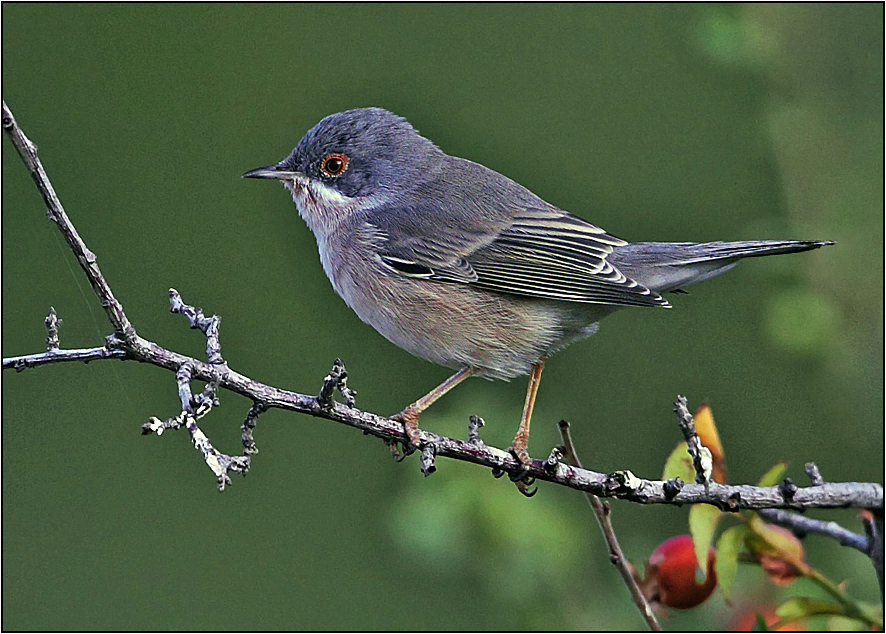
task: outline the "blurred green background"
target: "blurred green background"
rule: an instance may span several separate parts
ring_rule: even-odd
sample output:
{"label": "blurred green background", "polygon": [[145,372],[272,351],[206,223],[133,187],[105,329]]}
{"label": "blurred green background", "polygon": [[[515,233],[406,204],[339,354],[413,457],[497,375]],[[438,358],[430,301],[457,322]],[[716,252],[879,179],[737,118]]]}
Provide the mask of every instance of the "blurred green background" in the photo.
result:
{"label": "blurred green background", "polygon": [[[35,144],[63,203],[141,335],[173,350],[201,357],[205,341],[167,308],[167,288],[176,287],[187,301],[222,316],[222,353],[233,368],[260,381],[302,392],[315,393],[336,356],[344,359],[363,410],[394,413],[449,374],[398,349],[357,319],[334,293],[320,268],[314,241],[281,186],[240,179],[246,170],[278,161],[323,115],[372,104],[396,111],[447,152],[494,167],[551,202],[630,240],[833,239],[837,246],[801,255],[752,261],[673,300],[674,311],[628,309],[604,321],[599,335],[559,353],[548,363],[534,418],[531,452],[542,457],[559,441],[555,422],[569,419],[585,464],[602,471],[625,469],[655,479],[679,435],[671,404],[678,393],[714,407],[733,482],[753,482],[776,461],[789,461],[791,477],[803,484],[803,463],[814,459],[827,480],[883,481],[883,5],[795,5],[62,5],[5,3],[2,8],[3,97]],[[328,421],[273,410],[260,418],[252,472],[221,494],[185,432],[142,438],[141,423],[179,411],[173,373],[133,363],[100,362],[3,373],[3,629],[71,629],[613,629],[641,627],[581,495],[544,484],[531,501],[478,467],[441,459],[435,476],[422,478],[416,457],[396,465],[382,442]],[[44,214],[42,202],[7,138],[2,151],[2,356],[40,352],[49,305],[63,318],[63,347],[99,346],[110,329],[72,255]],[[526,381],[496,384],[473,379],[445,398],[421,419],[429,430],[465,437],[470,413],[484,416],[484,440],[506,447],[518,423]],[[665,537],[686,531],[686,510],[615,503],[613,518],[627,554],[639,565]],[[724,627],[746,604],[809,589],[800,583],[774,594],[750,567],[738,578],[736,607],[725,608],[722,597],[665,623],[669,629]],[[814,537],[806,540],[811,561],[863,599],[877,600],[874,572],[862,555]],[[236,453],[248,401],[227,392],[202,427],[219,449]],[[854,511],[813,513],[860,530]]]}

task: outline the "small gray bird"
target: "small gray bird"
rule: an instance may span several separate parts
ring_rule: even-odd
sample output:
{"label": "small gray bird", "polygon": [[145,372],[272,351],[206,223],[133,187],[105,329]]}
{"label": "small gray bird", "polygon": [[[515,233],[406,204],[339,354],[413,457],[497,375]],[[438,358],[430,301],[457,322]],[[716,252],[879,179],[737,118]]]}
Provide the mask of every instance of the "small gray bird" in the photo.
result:
{"label": "small gray bird", "polygon": [[741,258],[804,251],[833,243],[824,241],[758,241],[695,243],[629,243],[548,203],[514,181],[477,163],[447,155],[417,131],[404,119],[378,107],[331,114],[307,132],[289,156],[278,164],[249,171],[243,177],[279,179],[291,192],[298,211],[316,238],[323,268],[335,290],[360,318],[389,340],[414,355],[458,371],[452,377],[398,414],[412,445],[419,447],[418,415],[435,401],[470,375],[502,379],[531,374],[520,427],[510,450],[525,466],[531,463],[527,449],[531,412],[545,359],[556,350],[596,332],[600,319],[625,306],[671,307],[661,295],[730,270]]}

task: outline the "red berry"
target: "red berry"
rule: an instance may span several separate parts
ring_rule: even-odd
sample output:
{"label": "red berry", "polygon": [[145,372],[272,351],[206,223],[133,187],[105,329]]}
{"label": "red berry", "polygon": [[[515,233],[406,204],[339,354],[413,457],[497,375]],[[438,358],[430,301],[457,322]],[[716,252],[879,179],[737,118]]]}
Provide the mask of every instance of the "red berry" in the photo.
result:
{"label": "red berry", "polygon": [[647,582],[651,590],[651,599],[669,607],[679,609],[686,609],[694,607],[702,603],[712,594],[717,582],[714,570],[715,551],[713,547],[708,550],[707,567],[707,576],[703,583],[698,583],[700,574],[692,540],[690,535],[686,534],[670,538],[658,546],[646,563]]}

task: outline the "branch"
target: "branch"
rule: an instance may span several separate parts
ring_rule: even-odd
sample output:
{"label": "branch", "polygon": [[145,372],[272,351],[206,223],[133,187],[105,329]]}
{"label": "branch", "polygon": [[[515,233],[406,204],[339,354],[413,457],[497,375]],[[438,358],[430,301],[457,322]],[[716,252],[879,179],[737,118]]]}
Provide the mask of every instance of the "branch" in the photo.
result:
{"label": "branch", "polygon": [[[37,156],[35,146],[23,134],[4,101],[2,125],[24,161],[48,207],[48,214],[74,251],[114,330],[103,347],[86,350],[62,350],[51,347],[45,353],[4,359],[3,368],[22,369],[38,365],[68,361],[89,361],[110,358],[152,364],[178,373],[182,408],[178,416],[162,421],[153,418],[146,428],[148,432],[162,433],[162,429],[185,426],[222,484],[228,471],[245,472],[249,462],[216,453],[195,424],[199,417],[208,413],[206,402],[213,399],[215,390],[221,388],[246,396],[254,403],[243,426],[244,454],[256,453],[253,432],[257,415],[269,408],[286,409],[349,425],[389,442],[408,443],[402,423],[354,408],[354,392],[345,385],[346,374],[341,363],[336,364],[318,396],[306,395],[263,384],[230,369],[221,357],[217,317],[206,318],[201,311],[185,304],[174,289],[170,290],[171,311],[183,313],[194,327],[201,329],[207,337],[207,362],[171,351],[138,335],[99,270],[96,256],[88,249],[64,211]],[[874,483],[830,483],[787,490],[783,487],[730,486],[713,483],[680,485],[638,478],[628,471],[605,474],[563,464],[558,461],[532,460],[526,476],[588,492],[601,497],[617,498],[644,504],[681,504],[708,503],[725,510],[780,508],[788,509],[850,507],[883,509],[883,487]],[[509,452],[485,445],[478,438],[464,441],[421,430],[422,466],[426,474],[432,472],[435,458],[443,456],[514,474],[522,473],[523,467]],[[194,379],[211,383],[213,394],[192,398],[188,384]],[[341,392],[348,403],[344,404],[332,400],[332,385]]]}
{"label": "branch", "polygon": [[3,358],[3,369],[13,369],[20,372],[28,368],[46,364],[67,361],[80,361],[87,363],[93,360],[111,358],[124,359],[127,355],[126,350],[112,348],[107,345],[98,348],[64,350],[60,349],[59,329],[63,322],[58,318],[55,310],[52,306],[44,322],[47,331],[46,352],[15,357]]}
{"label": "branch", "polygon": [[688,408],[686,397],[679,396],[674,406],[674,410],[678,417],[679,425],[687,445],[688,452],[692,458],[696,476],[695,480],[697,484],[706,486],[711,480],[713,469],[713,458],[709,449],[703,445],[696,431],[694,419]]}
{"label": "branch", "polygon": [[814,533],[825,535],[830,537],[842,545],[858,550],[863,553],[870,556],[872,541],[867,537],[849,530],[832,521],[824,521],[806,517],[783,509],[762,509],[758,513],[769,522],[791,529],[799,537],[803,537],[807,534]]}
{"label": "branch", "polygon": [[[651,631],[663,631],[640,585],[637,572],[631,563],[624,555],[614,531],[610,516],[611,510],[610,506],[594,494],[586,492],[586,496],[609,548],[611,561],[618,571],[632,598]],[[567,459],[577,467],[582,468],[581,462],[577,455],[571,436],[568,422],[564,420],[560,422],[558,426],[563,442],[563,450]],[[558,449],[554,448],[549,463],[556,463]]]}
{"label": "branch", "polygon": [[883,508],[875,510],[863,511],[862,515],[866,532],[870,542],[870,549],[869,554],[874,566],[877,575],[880,591],[881,609],[884,604],[884,590],[886,590],[886,583],[884,583],[884,517]]}
{"label": "branch", "polygon": [[[527,474],[538,479],[607,497],[622,499],[645,504],[673,504],[709,503],[728,511],[770,508],[833,508],[840,507],[883,508],[883,488],[876,483],[830,483],[809,487],[798,487],[792,497],[786,497],[781,486],[720,485],[712,482],[706,485],[687,484],[675,492],[668,482],[641,479],[626,471],[604,474],[556,462],[533,459]],[[298,412],[345,424],[388,441],[408,442],[402,423],[331,400],[327,386],[320,395],[314,396],[288,391],[258,382],[224,366],[213,365],[166,349],[136,335],[130,344],[110,338],[114,347],[107,353],[95,352],[88,359],[111,358],[143,362],[176,371],[187,364],[192,379],[217,382],[218,386],[245,396],[265,409],[276,408]],[[509,453],[481,442],[465,441],[420,430],[421,446],[434,445],[434,455],[470,462],[510,473],[519,473],[522,465]],[[39,359],[43,364],[81,359],[62,350],[57,353],[46,353],[4,360],[4,369],[17,367],[13,359]],[[344,369],[340,360],[329,374],[341,376]],[[352,397],[353,393],[340,383],[334,387],[343,388]]]}
{"label": "branch", "polygon": [[127,351],[120,349],[110,349],[104,346],[90,349],[51,350],[41,353],[13,357],[3,358],[2,365],[3,369],[13,369],[20,372],[28,368],[65,361],[81,361],[87,363],[94,360],[111,358],[124,359],[127,355]]}
{"label": "branch", "polygon": [[113,327],[115,335],[127,342],[135,333],[119,302],[115,298],[109,286],[98,268],[95,254],[88,249],[65,212],[47,175],[37,155],[37,147],[24,134],[16,122],[4,100],[2,106],[2,127],[7,133],[33,179],[47,206],[47,217],[55,223],[77,258]]}

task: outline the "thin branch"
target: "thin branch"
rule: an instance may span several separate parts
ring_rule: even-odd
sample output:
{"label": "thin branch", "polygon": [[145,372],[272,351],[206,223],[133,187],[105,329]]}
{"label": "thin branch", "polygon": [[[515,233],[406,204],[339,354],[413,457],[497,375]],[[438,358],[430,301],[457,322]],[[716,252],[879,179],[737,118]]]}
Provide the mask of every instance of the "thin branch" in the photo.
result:
{"label": "thin branch", "polygon": [[356,391],[347,387],[347,372],[341,359],[337,358],[334,362],[330,373],[325,377],[319,393],[317,399],[320,404],[326,407],[331,407],[334,401],[333,400],[334,391],[337,389],[344,398],[347,405],[353,407],[356,400]]}
{"label": "thin branch", "polygon": [[261,403],[255,402],[247,414],[245,421],[241,427],[242,433],[242,442],[245,454],[254,454],[258,453],[258,449],[254,441],[254,430],[257,423],[257,419],[259,415],[265,412],[267,408]]}
{"label": "thin branch", "polygon": [[[667,482],[641,479],[626,471],[604,474],[562,464],[548,465],[546,461],[533,459],[529,467],[529,475],[541,480],[600,495],[647,504],[674,504],[709,503],[728,511],[769,508],[835,508],[840,507],[883,508],[883,487],[875,483],[832,483],[811,487],[799,487],[791,501],[786,501],[778,486],[722,485],[713,482],[706,485],[685,484],[677,493],[666,492]],[[277,408],[303,413],[348,425],[389,441],[408,442],[402,423],[334,401],[330,404],[324,403],[317,397],[284,390],[258,382],[226,367],[221,368],[166,349],[137,336],[133,344],[126,344],[126,356],[120,358],[147,363],[176,371],[186,363],[191,367],[192,379],[207,381],[217,380],[219,387],[238,393],[267,408]],[[421,445],[432,443],[436,448],[436,455],[469,462],[511,473],[519,472],[522,466],[509,452],[482,443],[465,441],[420,430]],[[83,359],[71,358],[61,350],[57,355],[37,354],[44,363]],[[4,361],[4,368],[15,367],[15,363]],[[89,360],[103,358],[100,353],[94,353]]]}
{"label": "thin branch", "polygon": [[187,318],[193,329],[199,329],[207,338],[207,361],[212,364],[223,364],[224,361],[221,354],[219,337],[220,317],[215,315],[209,318],[205,317],[202,309],[192,307],[183,302],[179,293],[174,289],[169,289],[170,312],[183,314]]}
{"label": "thin branch", "polygon": [[[649,603],[640,586],[636,571],[630,561],[625,557],[613,528],[610,517],[610,507],[594,494],[586,492],[587,499],[609,548],[611,561],[618,571],[632,598],[651,631],[663,631]],[[567,460],[577,467],[583,468],[580,460],[577,455],[572,440],[568,422],[564,420],[559,423],[559,429],[563,443],[563,452]],[[555,464],[558,451],[556,448],[548,460],[549,464]]]}
{"label": "thin branch", "polygon": [[866,510],[862,513],[862,517],[867,535],[870,541],[870,546],[869,555],[873,563],[878,580],[881,597],[881,609],[886,601],[886,595],[884,595],[884,578],[884,517],[883,508]]}
{"label": "thin branch", "polygon": [[435,459],[436,457],[436,446],[432,443],[427,443],[422,448],[420,458],[420,469],[425,476],[429,476],[436,471]]}
{"label": "thin branch", "polygon": [[706,485],[710,482],[713,469],[713,458],[709,449],[704,446],[696,432],[694,418],[687,407],[687,399],[679,395],[673,409],[678,416],[680,428],[686,441],[696,474],[696,484]]}
{"label": "thin branch", "polygon": [[124,359],[127,354],[125,350],[119,349],[113,349],[107,346],[97,348],[66,350],[60,350],[59,329],[63,322],[58,317],[54,307],[51,307],[44,323],[47,331],[46,344],[46,352],[3,359],[3,369],[14,369],[19,372],[31,367],[63,361],[82,361],[86,363],[98,359],[113,358]]}
{"label": "thin branch", "polygon": [[485,421],[477,416],[473,415],[469,418],[468,437],[468,442],[472,444],[482,444],[483,442],[480,437],[479,430],[485,425]]}
{"label": "thin branch", "polygon": [[870,554],[871,540],[865,536],[851,531],[832,521],[823,521],[807,517],[781,509],[764,509],[759,511],[760,515],[770,522],[791,529],[798,537],[802,537],[809,533],[821,534],[830,537],[842,545],[858,550],[866,555]]}
{"label": "thin branch", "polygon": [[197,420],[206,415],[217,402],[215,395],[218,385],[217,381],[212,381],[200,395],[193,396],[190,385],[192,377],[191,365],[183,364],[175,375],[182,407],[181,418],[190,435],[195,447],[202,453],[207,464],[216,476],[219,491],[223,491],[226,485],[232,484],[227,472],[232,471],[245,475],[248,471],[250,463],[250,454],[240,457],[234,457],[221,453],[214,448],[207,437],[197,425]]}
{"label": "thin branch", "polygon": [[47,217],[55,223],[77,258],[100,302],[117,336],[127,341],[135,335],[135,331],[99,269],[95,254],[88,249],[68,217],[37,155],[37,147],[24,134],[17,124],[11,111],[3,100],[2,107],[2,127],[7,133],[33,179],[47,207]]}
{"label": "thin branch", "polygon": [[128,354],[124,349],[110,349],[104,346],[95,348],[63,350],[48,350],[42,353],[3,358],[2,363],[3,369],[13,369],[20,372],[32,367],[66,361],[79,361],[87,363],[94,360],[113,358],[120,359],[126,359]]}
{"label": "thin branch", "polygon": [[58,318],[54,307],[50,307],[50,310],[44,322],[47,330],[46,346],[48,351],[56,351],[60,349],[59,330],[62,322]]}
{"label": "thin branch", "polygon": [[804,470],[810,479],[811,484],[814,486],[820,485],[826,483],[820,473],[818,466],[813,462],[806,463]]}

